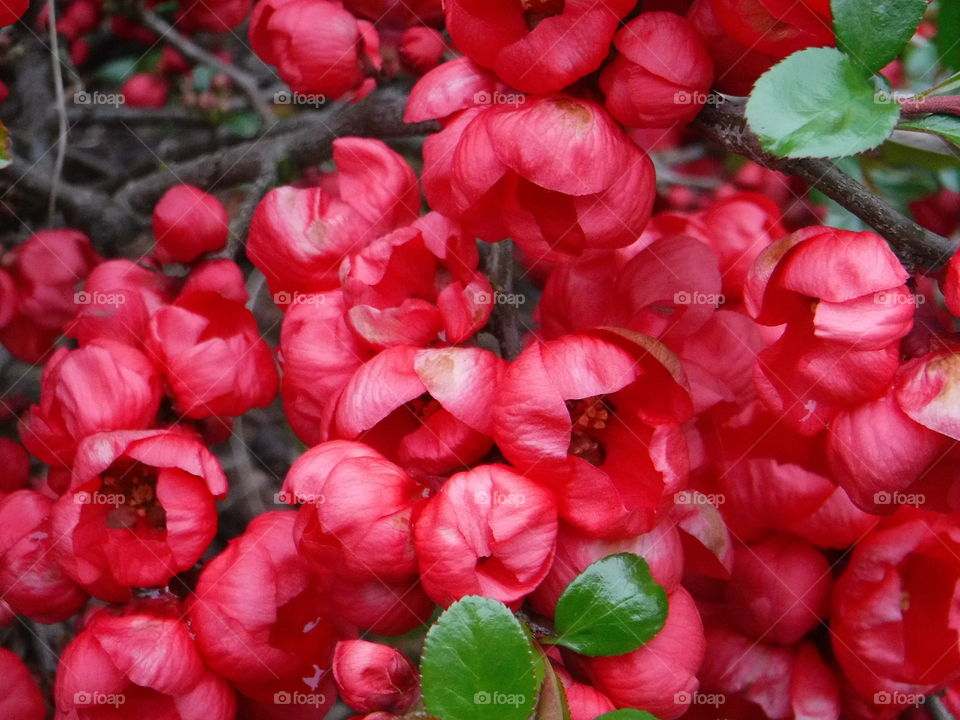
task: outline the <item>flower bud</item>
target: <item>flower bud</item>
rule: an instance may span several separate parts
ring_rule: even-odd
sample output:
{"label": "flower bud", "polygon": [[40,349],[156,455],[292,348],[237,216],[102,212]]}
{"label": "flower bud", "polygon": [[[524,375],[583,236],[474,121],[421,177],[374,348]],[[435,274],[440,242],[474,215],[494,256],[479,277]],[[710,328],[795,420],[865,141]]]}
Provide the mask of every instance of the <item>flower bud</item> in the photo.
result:
{"label": "flower bud", "polygon": [[227,212],[217,198],[192,185],[176,185],[168,190],[154,207],[152,219],[154,236],[157,243],[157,253],[162,261],[191,262],[204,253],[220,250],[225,246],[229,230]]}
{"label": "flower bud", "polygon": [[377,643],[360,640],[343,640],[337,644],[333,661],[333,672],[341,698],[357,712],[383,711],[400,714],[410,709],[418,697],[418,683],[417,672],[410,660],[394,648]]}

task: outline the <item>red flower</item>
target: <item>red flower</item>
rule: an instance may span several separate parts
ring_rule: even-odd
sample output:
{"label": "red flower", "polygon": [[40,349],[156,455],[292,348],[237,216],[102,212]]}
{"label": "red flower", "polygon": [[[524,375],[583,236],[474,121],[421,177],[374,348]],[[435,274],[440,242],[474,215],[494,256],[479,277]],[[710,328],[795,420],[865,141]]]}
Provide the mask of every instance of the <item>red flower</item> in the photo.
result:
{"label": "red flower", "polygon": [[402,714],[411,708],[419,697],[417,672],[412,663],[402,654],[392,647],[362,640],[342,640],[337,645],[333,662],[333,672],[341,698],[357,712],[383,711]]}
{"label": "red flower", "polygon": [[225,246],[229,230],[227,213],[221,202],[215,197],[192,185],[176,185],[167,190],[157,203],[152,214],[153,232],[157,245],[157,254],[161,261],[187,263],[191,262],[204,253],[220,250]]}
{"label": "red flower", "polygon": [[295,303],[284,316],[279,357],[283,372],[282,393],[286,418],[300,439],[307,445],[313,445],[326,440],[339,395],[356,371],[372,356],[372,352],[358,339],[347,323],[342,293],[338,292],[312,295],[317,302]]}
{"label": "red flower", "polygon": [[385,350],[364,364],[352,377],[340,396],[332,436],[348,439],[361,439],[418,477],[444,474],[480,461],[492,445],[492,407],[505,363],[490,351],[479,348],[455,347],[422,349],[406,346],[396,346]]}
{"label": "red flower", "polygon": [[164,78],[157,75],[142,72],[134,74],[120,86],[120,92],[124,99],[125,103],[132,107],[149,108],[161,108],[166,105],[169,93],[169,82]]}
{"label": "red flower", "polygon": [[388,581],[404,580],[417,572],[411,530],[411,519],[416,503],[423,495],[423,490],[398,467],[362,443],[335,442],[320,444],[305,453],[292,465],[284,484],[284,500],[302,503],[296,533],[300,550],[318,572],[327,575],[331,573],[359,580],[375,577]]}
{"label": "red flower", "polygon": [[680,426],[692,416],[692,404],[678,360],[653,339],[625,331],[597,330],[562,337],[557,340],[532,344],[508,367],[494,410],[496,443],[509,461],[556,492],[561,518],[595,537],[626,538],[651,530],[663,496],[684,488],[689,462],[687,443]]}
{"label": "red flower", "polygon": [[428,503],[415,523],[414,534],[422,581],[427,592],[439,605],[447,606],[465,595],[483,595],[515,607],[544,580],[553,558],[557,529],[555,502],[550,493],[506,466],[498,465],[483,465],[453,476]]}
{"label": "red flower", "polygon": [[344,0],[344,6],[353,13],[374,22],[380,27],[396,28],[420,24],[438,26],[443,23],[444,18],[441,0]]}
{"label": "red flower", "polygon": [[692,121],[703,107],[713,79],[712,61],[698,33],[686,19],[669,12],[644,12],[617,32],[613,41],[618,53],[602,72],[599,82],[606,97],[606,107],[617,120],[631,127],[667,127]]}
{"label": "red flower", "polygon": [[178,411],[191,418],[198,419],[215,415],[238,416],[253,408],[268,405],[278,392],[278,377],[272,353],[260,336],[255,317],[241,303],[210,291],[197,291],[182,296],[172,304],[162,308],[154,314],[149,327],[148,348],[163,367],[165,380]]}
{"label": "red flower", "polygon": [[373,577],[357,580],[342,577],[337,579],[330,589],[331,599],[336,616],[364,631],[383,636],[392,636],[406,633],[427,623],[436,607],[415,576],[395,582]]}
{"label": "red flower", "polygon": [[224,497],[227,491],[227,480],[216,458],[198,441],[187,435],[169,431],[105,432],[86,439],[78,448],[70,488],[54,505],[51,523],[56,559],[67,574],[97,597],[121,602],[129,595],[127,588],[163,585],[174,575],[193,566],[213,539],[218,524],[214,499]]}
{"label": "red flower", "polygon": [[0,341],[16,357],[26,362],[36,363],[45,355],[61,332],[64,324],[71,320],[80,308],[75,295],[76,290],[100,259],[93,249],[88,237],[76,229],[39,231],[4,256],[4,264],[13,283],[0,281],[3,309],[0,313],[4,320],[0,325]]}
{"label": "red flower", "polygon": [[361,88],[368,73],[367,69],[379,62],[379,57],[363,30],[372,31],[368,22],[359,21],[339,3],[325,0],[262,0],[256,5],[250,19],[249,36],[253,50],[264,62],[276,66],[281,77],[296,93],[325,95],[332,99],[338,99]]}
{"label": "red flower", "polygon": [[87,595],[60,570],[49,551],[54,540],[50,535],[49,518],[53,501],[37,492],[25,489],[14,492],[0,501],[0,594],[15,612],[43,623],[60,622],[74,615],[87,600]]}
{"label": "red flower", "polygon": [[23,661],[13,652],[5,648],[0,648],[0,677],[4,677],[4,691],[0,697],[0,716],[18,720],[43,720],[46,716],[46,707],[43,696]]}
{"label": "red flower", "polygon": [[822,554],[809,545],[783,536],[773,536],[759,543],[739,546],[736,551],[733,572],[726,587],[731,619],[739,630],[753,639],[784,645],[793,645],[827,617],[832,585],[829,564]]}
{"label": "red flower", "polygon": [[107,607],[96,614],[62,653],[55,686],[56,720],[95,720],[106,717],[128,720],[144,718],[176,718],[180,720],[233,720],[235,716],[235,698],[227,683],[205,667],[188,629],[181,618],[182,610],[177,603],[165,599],[146,601],[125,608]]}
{"label": "red flower", "polygon": [[534,2],[516,3],[503,0],[492,2],[481,0],[452,0],[445,5],[447,29],[458,48],[475,62],[494,71],[508,84],[526,92],[544,94],[558,91],[598,69],[608,54],[610,42],[621,18],[628,14],[635,3],[629,0],[602,1],[598,0],[538,0]]}
{"label": "red flower", "polygon": [[110,339],[140,348],[147,334],[150,317],[173,297],[174,280],[162,273],[125,259],[116,259],[102,262],[92,270],[77,298],[80,303],[76,317],[66,326],[65,332],[72,337],[76,338],[81,346],[89,344],[98,339]]}
{"label": "red flower", "polygon": [[554,248],[574,255],[586,248],[608,248],[625,246],[635,241],[648,221],[654,196],[654,172],[649,158],[629,138],[602,107],[590,101],[562,95],[543,97],[506,96],[504,103],[483,105],[460,114],[440,132],[429,136],[424,146],[424,192],[431,207],[463,223],[467,230],[490,242],[512,237],[524,247],[542,252]]}
{"label": "red flower", "polygon": [[177,11],[177,27],[191,31],[203,31],[215,33],[225,33],[241,24],[246,19],[252,4],[252,0],[188,0]]}
{"label": "red flower", "polygon": [[[256,703],[272,704],[277,694],[298,692],[324,697],[315,704],[322,708],[331,705],[335,696],[332,678],[324,674],[330,666],[336,637],[322,598],[292,540],[296,513],[275,511],[257,516],[240,537],[232,541],[223,552],[206,565],[188,602],[191,624],[198,647],[208,666]],[[316,677],[315,668],[323,669]]]}
{"label": "red flower", "polygon": [[685,589],[680,587],[668,596],[669,610],[665,625],[656,636],[637,650],[620,656],[584,658],[583,664],[594,686],[612,700],[617,707],[631,707],[645,710],[664,720],[674,720],[686,712],[699,685],[696,674],[703,660],[705,643],[702,623],[694,601]]}
{"label": "red flower", "polygon": [[129,346],[106,340],[98,340],[82,348],[71,351],[59,349],[44,367],[39,405],[34,405],[21,421],[20,432],[23,443],[36,457],[52,465],[70,466],[78,443],[88,436],[98,432],[123,429],[138,430],[153,424],[161,399],[160,379],[152,363],[139,351]]}
{"label": "red flower", "polygon": [[277,304],[283,307],[296,303],[296,292],[311,293],[339,287],[339,266],[345,256],[358,251],[375,238],[401,226],[413,223],[419,215],[420,199],[416,176],[403,158],[380,141],[366,138],[341,138],[333,142],[333,158],[338,170],[322,178],[322,187],[298,188],[287,186],[274,189],[260,202],[252,219],[247,244],[247,256],[264,274]]}
{"label": "red flower", "polygon": [[898,515],[877,529],[854,548],[848,565],[836,583],[831,614],[831,631],[833,650],[847,678],[860,694],[872,699],[875,693],[888,692],[927,694],[960,678],[960,646],[955,615],[958,597],[960,534],[954,517],[901,508]]}
{"label": "red flower", "polygon": [[409,68],[416,74],[421,75],[437,66],[440,62],[446,47],[444,39],[440,32],[432,28],[421,26],[415,26],[406,29],[402,34],[398,50],[399,56],[405,66]]}
{"label": "red flower", "polygon": [[486,277],[476,269],[479,259],[475,240],[464,235],[456,225],[437,213],[429,213],[412,225],[380,238],[344,262],[341,273],[345,300],[348,306],[347,319],[352,329],[372,347],[379,349],[393,345],[428,345],[437,341],[440,334],[447,343],[456,344],[466,341],[485,325],[492,311],[492,289]]}
{"label": "red flower", "polygon": [[884,395],[898,367],[898,342],[912,329],[915,305],[904,283],[909,276],[883,239],[871,232],[852,232],[812,226],[791,235],[768,247],[758,258],[749,275],[745,289],[745,305],[759,323],[770,326],[787,325],[780,339],[760,354],[756,377],[759,393],[772,412],[784,414],[796,431],[811,435],[820,431],[841,409]]}
{"label": "red flower", "polygon": [[25,487],[29,479],[30,471],[30,458],[24,447],[15,441],[7,438],[0,438],[0,466],[5,470],[0,476],[0,500],[4,493],[10,493]]}

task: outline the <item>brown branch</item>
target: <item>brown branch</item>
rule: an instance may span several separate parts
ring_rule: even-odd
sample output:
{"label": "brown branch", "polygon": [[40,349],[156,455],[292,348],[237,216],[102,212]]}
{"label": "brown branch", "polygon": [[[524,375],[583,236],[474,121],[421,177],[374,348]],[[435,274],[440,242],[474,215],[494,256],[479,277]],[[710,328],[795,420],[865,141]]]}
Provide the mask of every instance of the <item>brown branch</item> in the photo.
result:
{"label": "brown branch", "polygon": [[[251,141],[235,144],[179,162],[169,163],[143,176],[126,182],[112,195],[89,188],[62,183],[57,203],[69,224],[88,233],[101,251],[108,252],[130,239],[131,235],[148,227],[149,216],[156,202],[169,187],[181,183],[193,184],[210,191],[256,182],[264,172],[264,167],[281,159],[288,159],[302,166],[317,164],[329,158],[333,141],[338,137],[357,136],[388,139],[422,135],[437,129],[433,123],[405,124],[402,119],[407,94],[401,88],[391,87],[377,91],[360,103],[335,107],[320,113],[306,112],[279,125],[272,133]],[[32,165],[25,159],[17,157],[12,164],[0,172],[0,201],[8,203],[14,198],[29,203],[34,194],[48,195],[50,179],[48,168]]]}
{"label": "brown branch", "polygon": [[748,127],[744,115],[744,101],[730,99],[714,94],[692,126],[725,150],[741,155],[767,168],[799,177],[874,228],[878,234],[885,238],[906,268],[912,271],[933,272],[939,270],[958,248],[957,243],[925,229],[900,213],[883,199],[843,172],[831,160],[815,158],[793,159],[776,157],[762,150],[758,139]]}

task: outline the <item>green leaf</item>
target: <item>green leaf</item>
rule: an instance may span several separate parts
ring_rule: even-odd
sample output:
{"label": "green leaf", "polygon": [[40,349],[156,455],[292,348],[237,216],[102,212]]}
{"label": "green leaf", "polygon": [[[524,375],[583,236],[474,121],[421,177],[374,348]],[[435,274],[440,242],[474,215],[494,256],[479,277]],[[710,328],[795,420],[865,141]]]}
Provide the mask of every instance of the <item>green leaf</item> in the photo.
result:
{"label": "green leaf", "polygon": [[609,656],[623,654],[637,649],[651,639],[663,626],[667,616],[668,604],[666,593],[653,579],[646,561],[634,553],[618,553],[593,563],[567,586],[557,603],[555,614],[557,637],[549,640],[587,656]]}
{"label": "green leaf", "polygon": [[193,68],[192,74],[195,90],[198,92],[204,92],[210,90],[212,79],[216,71],[211,67],[204,65],[199,65]]}
{"label": "green leaf", "polygon": [[955,145],[960,146],[960,118],[951,115],[941,114],[935,114],[900,123],[898,127],[902,129],[934,134],[943,138]]}
{"label": "green leaf", "polygon": [[545,675],[543,685],[541,689],[534,720],[570,720],[570,713],[564,688],[551,663],[543,655],[541,650],[541,657],[544,662]]}
{"label": "green leaf", "polygon": [[940,4],[937,22],[937,33],[935,37],[935,42],[942,65],[954,70],[960,70],[960,5],[954,0],[942,0]]}
{"label": "green leaf", "polygon": [[876,93],[872,79],[865,77],[851,59],[835,48],[810,48],[793,54],[766,72],[756,83],[747,105],[746,114],[750,126],[759,138],[764,149],[779,157],[845,157],[868,150],[882,143],[892,132],[899,117],[899,105]]}
{"label": "green leaf", "polygon": [[0,169],[6,168],[8,166],[12,163],[12,156],[10,152],[11,139],[8,131],[4,124],[0,121]]}
{"label": "green leaf", "polygon": [[137,57],[127,56],[103,64],[96,72],[96,76],[105,83],[120,85],[139,70]]}
{"label": "green leaf", "polygon": [[544,667],[527,631],[504,604],[488,598],[468,596],[451,605],[427,634],[421,660],[421,679],[423,698],[427,712],[447,720],[527,720],[532,713],[544,675]]}
{"label": "green leaf", "polygon": [[240,137],[247,139],[255,137],[258,133],[261,127],[262,119],[257,113],[249,111],[235,111],[227,114],[221,122],[222,126],[229,128],[232,132]]}
{"label": "green leaf", "polygon": [[621,709],[606,713],[595,720],[657,720],[656,717],[647,712],[633,709]]}
{"label": "green leaf", "polygon": [[896,58],[914,34],[927,8],[927,0],[831,0],[831,8],[838,47],[846,53],[869,74],[876,72]]}

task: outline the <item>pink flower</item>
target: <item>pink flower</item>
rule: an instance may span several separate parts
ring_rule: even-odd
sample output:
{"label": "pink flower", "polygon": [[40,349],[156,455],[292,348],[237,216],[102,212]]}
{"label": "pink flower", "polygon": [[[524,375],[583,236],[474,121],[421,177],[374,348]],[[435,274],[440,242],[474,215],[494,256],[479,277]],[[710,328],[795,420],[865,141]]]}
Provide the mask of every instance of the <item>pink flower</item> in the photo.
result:
{"label": "pink flower", "polygon": [[[281,78],[297,93],[318,94],[337,99],[359,90],[372,66],[379,62],[379,55],[370,41],[376,42],[375,33],[369,23],[359,21],[339,3],[325,0],[261,0],[255,7],[249,24],[249,38],[254,52],[266,63],[276,66]],[[367,38],[365,31],[374,33],[372,38]]]}
{"label": "pink flower", "polygon": [[[296,692],[325,696],[324,707],[334,701],[333,679],[323,673],[330,667],[336,636],[324,598],[298,553],[293,537],[296,513],[275,511],[257,515],[240,537],[232,541],[226,549],[206,565],[188,602],[191,624],[199,650],[208,666],[256,703],[273,704],[275,693]],[[316,668],[323,669],[319,677],[314,678]]]}
{"label": "pink flower", "polygon": [[291,468],[284,483],[285,498],[302,504],[296,530],[298,546],[306,559],[323,575],[334,574],[360,580],[375,577],[398,582],[415,574],[417,566],[411,529],[413,510],[424,491],[401,469],[365,445],[333,441],[316,446],[302,455]]}
{"label": "pink flower", "polygon": [[544,580],[553,557],[557,531],[555,502],[550,492],[503,465],[482,465],[451,477],[428,503],[415,522],[414,534],[422,581],[427,592],[438,604],[446,607],[464,595],[483,595],[515,607]]}
{"label": "pink flower", "polygon": [[24,489],[12,493],[0,501],[0,594],[15,612],[43,623],[60,622],[74,615],[86,603],[87,595],[74,582],[63,574],[50,552],[54,540],[50,532],[49,522],[52,500],[32,490]]}
{"label": "pink flower", "polygon": [[176,185],[167,190],[154,207],[152,218],[154,236],[157,243],[157,253],[162,261],[188,263],[193,261],[203,254],[219,250],[225,246],[229,230],[227,213],[221,202],[215,197],[192,185]]}
{"label": "pink flower", "polygon": [[633,3],[626,0],[603,2],[596,0],[568,0],[562,3],[551,0],[523,3],[499,2],[481,2],[477,0],[453,0],[445,4],[447,28],[457,48],[478,64],[493,70],[507,83],[526,92],[545,94],[558,91],[598,69],[608,54],[610,42],[621,19],[632,9]]}
{"label": "pink flower", "polygon": [[348,306],[347,319],[352,329],[372,347],[380,349],[394,345],[431,345],[441,337],[448,343],[454,344],[466,341],[485,325],[492,311],[492,289],[488,280],[477,268],[479,257],[475,241],[463,234],[455,224],[437,213],[429,213],[410,226],[381,237],[344,262],[341,272],[345,300]]}
{"label": "pink flower", "polygon": [[4,256],[4,264],[9,274],[0,275],[1,316],[0,341],[16,357],[25,362],[36,363],[47,353],[67,322],[81,309],[74,292],[100,260],[86,235],[73,229],[39,231]]}
{"label": "pink flower", "polygon": [[772,326],[787,324],[781,338],[761,353],[755,377],[761,398],[773,412],[785,415],[796,430],[809,436],[820,431],[841,409],[884,395],[898,366],[898,342],[912,329],[915,306],[904,283],[909,276],[882,238],[870,232],[852,232],[811,226],[793,234],[768,247],[757,259],[746,282],[744,298],[747,308],[760,324]]}
{"label": "pink flower", "polygon": [[604,108],[592,102],[568,96],[527,97],[514,95],[501,102],[482,105],[457,115],[441,132],[429,136],[424,146],[424,192],[431,207],[464,224],[465,229],[492,243],[510,236],[525,248],[549,248],[575,255],[586,248],[625,247],[636,240],[649,219],[654,195],[654,172],[649,158],[628,138]]}
{"label": "pink flower", "polygon": [[173,303],[158,310],[151,319],[147,343],[149,350],[163,369],[165,381],[178,411],[191,418],[198,419],[215,415],[238,416],[255,407],[262,407],[272,402],[278,390],[278,377],[272,353],[261,337],[253,314],[239,302],[210,291],[197,291],[182,296]]}
{"label": "pink flower", "polygon": [[332,667],[338,690],[343,700],[355,710],[362,712],[382,711],[401,714],[409,710],[418,698],[418,674],[412,663],[396,649],[388,646],[363,640],[342,640],[337,644]]}
{"label": "pink flower", "polygon": [[503,455],[522,471],[553,489],[557,496],[560,516],[583,532],[603,538],[629,538],[652,529],[663,497],[684,488],[689,462],[687,442],[681,427],[692,415],[692,405],[679,361],[666,348],[648,337],[626,331],[594,330],[532,344],[508,367],[494,409],[494,434]]}
{"label": "pink flower", "polygon": [[284,186],[270,191],[259,204],[251,221],[247,245],[248,258],[263,272],[278,305],[285,308],[296,303],[294,293],[314,293],[339,287],[339,263],[349,254],[358,251],[375,238],[401,226],[413,223],[419,215],[420,199],[416,176],[403,158],[379,140],[363,138],[341,138],[333,142],[333,158],[338,170],[323,177],[321,187],[299,188]]}
{"label": "pink flower", "polygon": [[605,106],[617,120],[631,127],[667,127],[692,121],[704,104],[713,79],[713,64],[701,38],[693,26],[684,18],[669,12],[644,12],[621,28],[613,39],[618,53],[604,69],[600,77],[600,86],[606,96]]}
{"label": "pink flower", "polygon": [[835,587],[831,617],[831,631],[833,650],[845,675],[860,694],[872,698],[876,692],[929,693],[960,678],[960,648],[954,610],[958,599],[960,533],[952,517],[904,508],[857,545]]}
{"label": "pink flower", "polygon": [[44,367],[39,405],[33,405],[20,424],[21,439],[30,452],[50,465],[69,466],[78,443],[94,433],[113,430],[140,430],[153,424],[161,399],[160,379],[152,363],[137,349],[108,340],[97,340],[78,350],[59,349]]}
{"label": "pink flower", "polygon": [[217,525],[215,498],[222,498],[227,492],[227,480],[216,458],[200,442],[182,433],[166,431],[127,431],[96,434],[83,441],[78,448],[70,488],[53,506],[51,523],[54,557],[67,574],[98,598],[123,602],[132,586],[145,587],[163,585],[174,575],[193,566],[213,539]]}
{"label": "pink flower", "polygon": [[4,679],[4,691],[0,698],[0,716],[18,720],[43,720],[46,716],[46,707],[43,696],[28,669],[16,654],[5,648],[0,648],[0,674]]}
{"label": "pink flower", "polygon": [[406,346],[395,346],[385,350],[359,368],[342,391],[337,408],[333,436],[348,439],[361,439],[417,476],[441,475],[480,461],[491,447],[493,430],[492,407],[505,363],[490,351],[479,348],[455,347],[422,349]]}
{"label": "pink flower", "polygon": [[103,715],[104,711],[116,710],[113,716],[121,720],[151,717],[175,717],[181,720],[233,720],[236,711],[234,694],[225,681],[206,668],[182,617],[182,608],[172,600],[162,598],[124,607],[108,607],[95,614],[62,653],[55,686],[56,720],[92,720]]}

